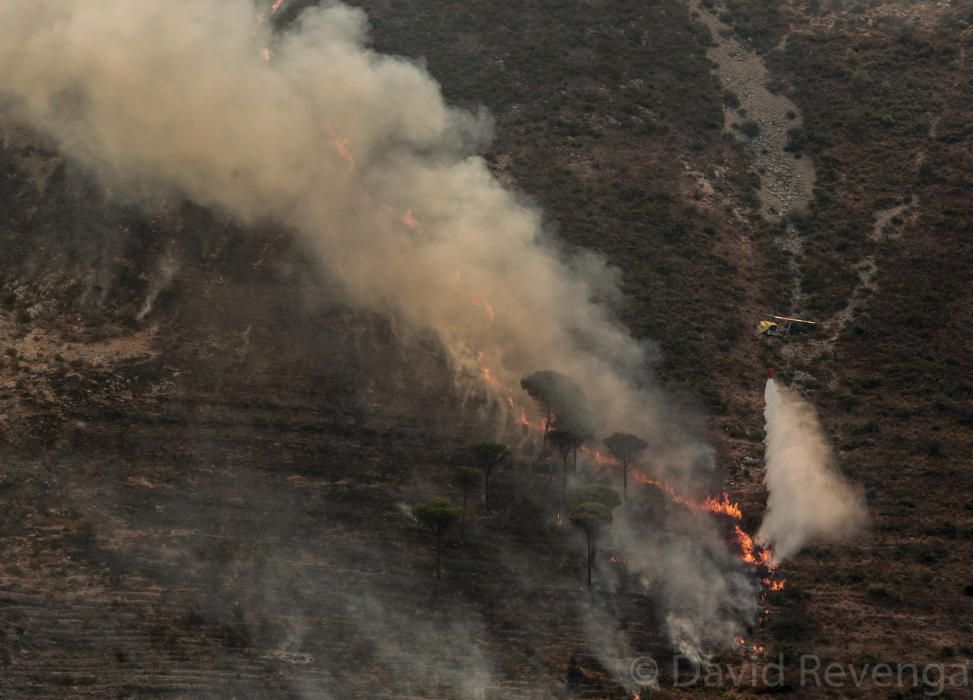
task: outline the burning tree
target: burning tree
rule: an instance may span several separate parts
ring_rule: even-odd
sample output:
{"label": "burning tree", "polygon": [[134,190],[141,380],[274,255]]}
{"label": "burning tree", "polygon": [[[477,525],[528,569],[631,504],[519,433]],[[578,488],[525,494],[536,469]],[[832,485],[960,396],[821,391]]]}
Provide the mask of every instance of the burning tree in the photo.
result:
{"label": "burning tree", "polygon": [[453,475],[453,482],[461,491],[463,496],[462,507],[462,512],[460,526],[461,530],[460,533],[461,539],[465,539],[465,519],[467,508],[468,498],[471,492],[479,486],[483,477],[483,473],[480,469],[463,466],[455,468]]}
{"label": "burning tree", "polygon": [[417,505],[412,509],[413,515],[419,523],[434,535],[436,558],[435,571],[437,580],[441,579],[441,552],[443,535],[461,518],[461,509],[454,505],[448,498],[433,498]]}
{"label": "burning tree", "polygon": [[586,435],[594,432],[594,420],[586,398],[578,385],[566,375],[550,370],[537,371],[521,380],[521,386],[533,398],[537,401],[545,415],[545,439],[554,427]]}
{"label": "burning tree", "polygon": [[509,450],[506,445],[500,443],[486,442],[472,444],[471,450],[483,473],[485,509],[490,510],[490,479],[494,470],[509,454]]}
{"label": "burning tree", "polygon": [[648,447],[648,442],[632,434],[615,432],[603,441],[609,451],[622,463],[623,479],[623,502],[627,501],[627,477],[631,462],[636,456]]}
{"label": "burning tree", "polygon": [[554,429],[548,433],[547,438],[558,452],[562,460],[562,482],[561,503],[563,508],[566,503],[568,465],[570,459],[576,470],[577,452],[584,441],[585,437],[573,431],[564,429]]}
{"label": "burning tree", "polygon": [[592,566],[596,553],[597,537],[601,530],[612,522],[612,512],[621,502],[616,492],[608,487],[597,485],[592,485],[579,488],[572,494],[572,504],[568,519],[585,534],[587,541],[587,585],[590,590],[592,586]]}

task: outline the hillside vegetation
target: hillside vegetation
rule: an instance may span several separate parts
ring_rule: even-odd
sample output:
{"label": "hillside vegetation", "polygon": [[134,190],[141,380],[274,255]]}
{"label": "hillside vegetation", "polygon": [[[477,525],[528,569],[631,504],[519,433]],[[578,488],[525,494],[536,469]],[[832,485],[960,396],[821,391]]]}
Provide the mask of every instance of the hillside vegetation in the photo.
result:
{"label": "hillside vegetation", "polygon": [[[462,527],[443,536],[441,582],[434,582],[434,537],[417,526],[409,506],[445,495],[466,503],[455,483],[456,467],[471,462],[470,443],[495,437],[475,397],[458,391],[437,341],[352,307],[289,233],[268,223],[254,230],[189,202],[166,204],[149,214],[106,197],[74,164],[20,125],[2,124],[0,359],[0,685],[14,697],[469,697],[485,688],[489,698],[632,697],[591,641],[624,633],[632,652],[672,658],[651,586],[624,573],[622,553],[597,549],[594,594],[586,591],[586,532],[552,520],[544,505],[560,498],[558,466],[518,453],[496,469],[489,511],[472,495]],[[717,40],[686,2],[364,0],[376,50],[424,61],[450,102],[491,114],[496,135],[485,156],[493,173],[542,209],[551,233],[571,250],[595,250],[619,270],[618,316],[654,357],[660,381],[716,446],[719,484],[743,510],[742,527],[753,533],[764,509],[762,391],[768,366],[817,405],[844,474],[864,490],[872,518],[867,534],[847,544],[815,545],[780,567],[788,586],[761,599],[767,611],[747,641],[794,672],[801,652],[841,663],[961,661],[973,658],[973,305],[973,54],[973,3],[810,0],[701,2],[770,70],[770,91],[787,96],[801,111],[782,158],[809,158],[817,172],[811,205],[773,222],[761,215],[754,115],[739,113],[740,97],[723,87],[707,52]],[[652,529],[683,508],[653,484],[628,483],[640,527]],[[781,341],[753,336],[754,326],[768,313],[791,311],[820,322],[815,330]],[[292,0],[272,20],[284,30],[311,1]],[[788,309],[794,269],[800,270],[804,307]],[[791,231],[800,236],[803,253],[793,258],[779,243]],[[704,690],[664,691],[659,697],[696,697]]]}

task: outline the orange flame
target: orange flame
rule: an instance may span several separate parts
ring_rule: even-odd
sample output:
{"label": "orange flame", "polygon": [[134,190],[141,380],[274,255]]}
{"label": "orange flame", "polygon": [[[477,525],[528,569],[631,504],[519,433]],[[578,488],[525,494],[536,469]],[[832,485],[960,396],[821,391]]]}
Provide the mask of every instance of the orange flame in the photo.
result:
{"label": "orange flame", "polygon": [[742,512],[738,504],[730,501],[728,494],[724,490],[720,500],[708,496],[703,503],[703,508],[712,512],[726,515],[736,519],[742,519]]}
{"label": "orange flame", "polygon": [[271,14],[275,14],[280,8],[285,0],[275,0],[270,10]]}
{"label": "orange flame", "polygon": [[325,122],[324,129],[339,156],[348,163],[349,172],[354,172],[355,168],[355,161],[350,149],[348,140],[340,136],[329,122]]}
{"label": "orange flame", "polygon": [[734,530],[735,538],[741,549],[741,555],[744,562],[752,564],[756,566],[763,566],[771,570],[775,569],[777,565],[770,550],[762,550],[756,554],[756,547],[751,536],[746,533],[739,525],[736,525]]}
{"label": "orange flame", "polygon": [[591,457],[597,465],[611,465],[616,466],[621,464],[614,456],[605,454],[596,449],[585,446],[581,446],[580,450]]}
{"label": "orange flame", "polygon": [[492,323],[495,319],[495,309],[485,298],[478,294],[473,293],[471,298],[474,305],[482,309]]}
{"label": "orange flame", "polygon": [[480,366],[480,375],[484,382],[494,388],[499,390],[502,389],[502,384],[485,363],[485,354],[481,351],[477,353],[477,360]]}
{"label": "orange flame", "polygon": [[[738,635],[733,637],[734,642],[740,647],[741,651],[746,652],[748,651],[748,645],[745,639],[741,636]],[[755,656],[762,654],[766,648],[762,645],[754,644],[749,647],[749,652]]]}
{"label": "orange flame", "polygon": [[641,483],[654,486],[665,492],[673,502],[695,511],[706,511],[726,515],[735,519],[742,519],[742,511],[737,503],[731,502],[727,493],[723,492],[720,499],[709,496],[701,502],[690,499],[678,494],[672,486],[662,481],[650,478],[635,470],[632,478]]}
{"label": "orange flame", "polygon": [[423,230],[420,222],[414,215],[411,208],[403,213],[401,217],[402,223],[411,230],[417,232]]}
{"label": "orange flame", "polygon": [[752,564],[757,564],[757,559],[754,553],[754,544],[752,538],[738,525],[736,525],[734,531],[736,539],[741,549],[741,554],[744,562]]}

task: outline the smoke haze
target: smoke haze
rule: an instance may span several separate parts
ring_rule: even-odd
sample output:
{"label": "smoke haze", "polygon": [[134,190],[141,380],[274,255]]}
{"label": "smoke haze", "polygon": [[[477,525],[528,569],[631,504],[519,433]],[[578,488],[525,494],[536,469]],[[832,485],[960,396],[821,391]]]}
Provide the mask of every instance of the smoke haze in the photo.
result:
{"label": "smoke haze", "polygon": [[[714,469],[713,451],[655,388],[650,363],[653,352],[619,325],[606,302],[618,301],[617,274],[595,255],[566,256],[544,232],[539,211],[499,184],[475,151],[491,138],[487,117],[448,107],[435,80],[416,62],[376,53],[367,47],[367,20],[361,11],[336,3],[303,11],[287,34],[276,34],[250,0],[139,0],[42,0],[0,5],[0,87],[7,116],[26,122],[95,176],[114,198],[150,205],[161,198],[185,198],[226,213],[245,224],[277,223],[295,231],[355,305],[399,318],[405,328],[436,333],[463,383],[480,388],[488,368],[498,406],[506,407],[508,393],[521,399],[519,378],[548,367],[575,379],[590,403],[599,434],[625,430],[648,438],[658,468],[677,478]],[[704,542],[659,538],[634,567],[655,578],[672,611],[666,623],[680,651],[696,655],[739,629],[735,619],[753,619],[757,592],[707,525]],[[789,552],[795,533],[786,534],[776,510],[765,525],[765,537]],[[175,264],[159,268],[159,290],[176,274]],[[800,524],[810,535],[827,527],[811,516]],[[772,498],[782,499],[774,478]]]}
{"label": "smoke haze", "polygon": [[766,454],[765,484],[768,490],[768,510],[756,537],[758,543],[771,548],[778,562],[794,555],[809,541],[816,538],[837,539],[850,536],[863,527],[867,518],[866,507],[859,493],[836,471],[834,454],[824,435],[814,408],[793,391],[769,379],[765,388]]}
{"label": "smoke haze", "polygon": [[647,435],[658,451],[671,447],[680,467],[711,466],[711,450],[693,439],[675,444],[656,399],[634,388],[652,383],[644,347],[620,326],[599,299],[617,298],[615,273],[593,254],[569,259],[546,237],[537,211],[499,184],[473,150],[490,138],[487,118],[447,106],[434,79],[418,64],[367,49],[367,23],[363,12],[337,3],[304,11],[287,34],[274,34],[250,0],[199,3],[189,0],[43,1],[26,6],[7,3],[0,10],[0,86],[11,114],[53,140],[58,150],[84,165],[118,198],[147,201],[166,193],[225,211],[244,223],[278,222],[296,230],[355,304],[394,315],[410,327],[435,331],[457,369],[479,383],[484,362],[505,389],[534,370],[551,367],[577,380],[605,427]]}

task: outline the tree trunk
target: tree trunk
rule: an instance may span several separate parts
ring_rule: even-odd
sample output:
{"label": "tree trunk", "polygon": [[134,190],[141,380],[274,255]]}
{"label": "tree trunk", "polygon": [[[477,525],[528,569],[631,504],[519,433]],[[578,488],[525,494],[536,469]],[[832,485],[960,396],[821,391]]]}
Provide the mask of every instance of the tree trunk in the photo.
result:
{"label": "tree trunk", "polygon": [[441,556],[441,534],[437,533],[436,538],[435,551],[436,551],[435,574],[436,580],[439,581],[441,577],[441,570],[440,566]]}
{"label": "tree trunk", "polygon": [[593,537],[592,533],[588,533],[587,540],[587,586],[589,590],[592,588],[592,572],[593,546]]}
{"label": "tree trunk", "polygon": [[623,503],[627,502],[627,482],[628,466],[627,462],[623,462]]}
{"label": "tree trunk", "polygon": [[464,490],[463,495],[463,502],[461,520],[461,525],[460,538],[461,542],[465,542],[465,518],[467,509],[467,505],[469,492],[466,490]]}
{"label": "tree trunk", "polygon": [[566,507],[567,473],[568,475],[567,469],[568,459],[567,455],[565,455],[562,462],[562,494],[561,503],[563,514],[566,518]]}

